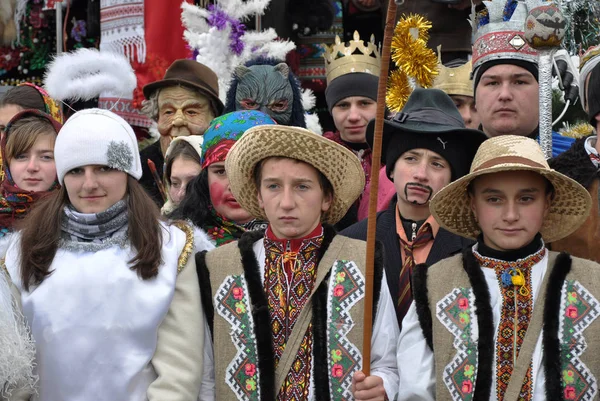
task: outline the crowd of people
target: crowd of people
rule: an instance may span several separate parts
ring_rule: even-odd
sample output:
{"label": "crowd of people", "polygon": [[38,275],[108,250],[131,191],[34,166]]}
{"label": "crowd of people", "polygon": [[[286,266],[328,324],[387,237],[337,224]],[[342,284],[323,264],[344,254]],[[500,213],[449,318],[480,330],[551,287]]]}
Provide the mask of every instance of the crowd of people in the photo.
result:
{"label": "crowd of people", "polygon": [[[600,267],[599,234],[600,108],[600,46],[592,47],[580,58],[581,101],[595,132],[577,142],[553,132],[553,157],[547,160],[539,144],[540,103],[538,53],[523,40],[521,17],[527,4],[517,1],[514,11],[496,16],[490,9],[486,27],[475,34],[473,58],[442,63],[432,89],[415,88],[400,113],[385,113],[380,171],[371,169],[381,55],[364,41],[339,42],[325,52],[327,75],[326,101],[337,130],[321,135],[308,130],[297,80],[284,62],[261,58],[236,68],[226,100],[220,100],[217,75],[196,60],[177,60],[165,71],[164,78],[145,86],[143,111],[156,123],[161,138],[140,152],[132,126],[114,112],[96,108],[80,110],[65,120],[58,103],[42,88],[27,83],[9,90],[0,101],[2,174],[0,206],[0,396],[12,400],[68,401],[83,400],[521,400],[592,400],[600,398]],[[368,202],[373,174],[379,177],[373,273],[367,273]],[[373,301],[366,299],[367,281],[372,281]],[[370,370],[362,372],[368,354]]]}

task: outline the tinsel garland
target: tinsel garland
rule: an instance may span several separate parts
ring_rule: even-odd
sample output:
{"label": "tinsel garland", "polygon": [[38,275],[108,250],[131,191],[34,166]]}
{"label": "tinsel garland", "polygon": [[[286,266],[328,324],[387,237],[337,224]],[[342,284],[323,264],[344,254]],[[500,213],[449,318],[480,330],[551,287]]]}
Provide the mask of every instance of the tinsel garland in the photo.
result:
{"label": "tinsel garland", "polygon": [[429,30],[432,26],[431,22],[422,16],[416,14],[402,15],[395,28],[391,46],[392,52],[392,59],[398,69],[392,73],[389,80],[386,97],[386,104],[391,111],[401,111],[412,91],[409,81],[409,77],[414,78],[416,84],[424,88],[431,87],[438,72],[437,67],[438,60],[433,50],[427,47],[427,42],[429,38]]}
{"label": "tinsel garland", "polygon": [[571,55],[576,55],[594,45],[600,44],[600,2],[597,0],[558,0],[568,23],[565,35],[564,45]]}
{"label": "tinsel garland", "polygon": [[576,139],[585,137],[593,133],[593,128],[590,124],[586,123],[580,123],[560,130],[559,132],[562,136],[574,138]]}
{"label": "tinsel garland", "polygon": [[401,110],[407,101],[412,91],[408,77],[404,71],[399,69],[392,72],[388,80],[386,94],[386,104],[392,112],[397,112]]}

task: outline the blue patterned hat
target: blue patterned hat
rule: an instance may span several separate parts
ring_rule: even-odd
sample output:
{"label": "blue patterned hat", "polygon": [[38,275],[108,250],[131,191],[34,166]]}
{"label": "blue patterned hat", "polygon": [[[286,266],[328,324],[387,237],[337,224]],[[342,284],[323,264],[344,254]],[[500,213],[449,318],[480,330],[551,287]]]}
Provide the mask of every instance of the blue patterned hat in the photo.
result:
{"label": "blue patterned hat", "polygon": [[262,125],[272,125],[277,123],[269,116],[261,112],[250,110],[243,110],[229,113],[215,118],[203,135],[204,139],[202,146],[202,169],[216,162],[224,162],[229,151],[233,145],[246,131],[252,127]]}

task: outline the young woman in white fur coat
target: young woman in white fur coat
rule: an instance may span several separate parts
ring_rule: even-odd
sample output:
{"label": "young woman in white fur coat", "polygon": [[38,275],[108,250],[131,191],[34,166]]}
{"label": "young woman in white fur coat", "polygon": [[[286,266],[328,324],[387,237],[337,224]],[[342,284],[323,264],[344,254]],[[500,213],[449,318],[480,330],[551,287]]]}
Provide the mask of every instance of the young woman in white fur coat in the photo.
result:
{"label": "young woman in white fur coat", "polygon": [[160,220],[158,209],[138,183],[142,171],[136,139],[132,129],[122,118],[106,110],[90,109],[75,113],[63,127],[54,147],[58,179],[63,188],[41,202],[32,212],[7,252],[6,267],[20,295],[24,313],[36,345],[36,359],[39,385],[34,399],[42,401],[105,400],[152,401],[156,400],[187,401],[197,400],[202,380],[205,331],[194,258],[194,234],[185,224],[166,224]]}

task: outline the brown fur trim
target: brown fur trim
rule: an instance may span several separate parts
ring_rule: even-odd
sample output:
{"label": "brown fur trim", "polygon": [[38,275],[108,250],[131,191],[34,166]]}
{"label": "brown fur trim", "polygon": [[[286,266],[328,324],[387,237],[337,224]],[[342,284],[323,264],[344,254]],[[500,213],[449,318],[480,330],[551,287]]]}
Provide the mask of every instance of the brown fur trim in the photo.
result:
{"label": "brown fur trim", "polygon": [[543,348],[545,355],[543,359],[543,365],[545,376],[545,393],[548,400],[556,399],[558,394],[563,394],[563,387],[561,363],[561,346],[559,336],[559,326],[561,310],[561,294],[565,279],[571,269],[572,260],[569,254],[563,252],[557,256],[555,263],[550,272],[545,274],[550,274],[544,302],[544,321],[542,339]]}
{"label": "brown fur trim", "polygon": [[476,313],[479,331],[478,350],[478,362],[477,375],[473,400],[488,400],[490,397],[493,372],[494,350],[494,341],[495,329],[493,321],[493,313],[491,305],[489,289],[483,273],[479,264],[475,258],[471,250],[469,249],[463,251],[463,267],[469,278],[470,284],[475,296],[475,303]]}
{"label": "brown fur trim", "polygon": [[412,283],[412,293],[420,326],[429,348],[433,351],[432,315],[429,303],[427,281],[428,267],[425,263],[416,265],[413,270]]}
{"label": "brown fur trim", "polygon": [[206,262],[206,255],[207,251],[204,251],[196,253],[195,258],[197,274],[199,283],[202,306],[210,328],[211,338],[214,338],[214,306],[212,302],[212,288],[210,280],[210,274]]}
{"label": "brown fur trim", "polygon": [[252,312],[254,324],[254,332],[257,344],[258,364],[260,375],[259,383],[261,395],[261,401],[271,401],[275,399],[277,393],[274,388],[275,384],[275,377],[274,354],[269,311],[267,298],[263,286],[262,278],[260,275],[260,269],[253,248],[253,244],[263,236],[264,232],[245,232],[238,242],[245,278],[248,286],[250,302],[252,306]]}

